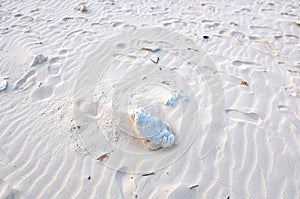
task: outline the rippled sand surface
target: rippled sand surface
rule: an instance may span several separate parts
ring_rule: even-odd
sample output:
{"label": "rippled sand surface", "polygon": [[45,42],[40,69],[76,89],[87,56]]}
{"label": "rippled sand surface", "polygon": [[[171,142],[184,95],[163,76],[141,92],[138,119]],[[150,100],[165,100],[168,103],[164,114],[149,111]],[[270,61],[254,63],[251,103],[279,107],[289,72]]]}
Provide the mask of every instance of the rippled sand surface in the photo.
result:
{"label": "rippled sand surface", "polygon": [[[216,1],[205,2],[187,1],[93,1],[82,3],[87,7],[85,12],[75,9],[79,4],[72,1],[0,1],[0,80],[8,80],[8,87],[0,93],[0,198],[300,198],[300,115],[300,29],[299,3],[295,1]],[[159,118],[169,123],[176,137],[175,146],[151,152],[137,139],[128,112],[137,107],[142,107]],[[189,97],[187,101],[180,101],[173,107],[164,105],[166,100],[180,89]],[[149,45],[158,46],[159,50],[148,50]],[[153,58],[159,58],[156,64]]]}

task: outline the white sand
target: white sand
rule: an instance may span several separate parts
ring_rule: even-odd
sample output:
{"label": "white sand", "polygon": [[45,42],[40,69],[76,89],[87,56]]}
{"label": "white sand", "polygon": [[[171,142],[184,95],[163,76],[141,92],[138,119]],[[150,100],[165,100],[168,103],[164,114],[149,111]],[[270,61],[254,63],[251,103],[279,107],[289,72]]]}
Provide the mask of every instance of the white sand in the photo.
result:
{"label": "white sand", "polygon": [[[223,1],[219,2],[173,1],[99,1],[82,3],[70,1],[0,1],[0,81],[8,80],[8,87],[0,93],[0,198],[226,198],[300,198],[300,46],[299,7],[297,0],[283,2]],[[151,153],[138,141],[122,134],[131,126],[123,120],[126,115],[128,101],[133,105],[144,105],[148,111],[169,123],[174,131],[177,139],[174,147]],[[174,90],[182,89],[189,98],[188,102],[179,103],[174,107],[161,106]],[[152,38],[159,44],[162,49],[154,52],[139,49]],[[133,89],[131,85],[143,85],[142,81],[155,84],[151,86],[138,86]],[[160,57],[157,64],[150,60],[154,56]],[[34,61],[39,54],[47,58]],[[240,84],[244,80],[249,86]],[[90,101],[95,98],[96,104]]]}

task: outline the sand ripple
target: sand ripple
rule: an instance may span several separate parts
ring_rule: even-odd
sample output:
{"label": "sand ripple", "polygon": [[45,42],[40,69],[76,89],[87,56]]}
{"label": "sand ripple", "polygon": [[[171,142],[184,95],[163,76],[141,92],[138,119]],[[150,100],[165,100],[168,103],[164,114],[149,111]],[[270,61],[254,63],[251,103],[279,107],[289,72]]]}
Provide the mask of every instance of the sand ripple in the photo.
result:
{"label": "sand ripple", "polygon": [[[71,1],[0,1],[0,78],[9,77],[7,90],[0,92],[0,198],[180,198],[184,197],[197,198],[300,198],[299,131],[300,127],[299,116],[299,62],[299,27],[296,23],[299,18],[299,6],[297,1],[258,2],[238,1],[207,2],[161,1],[156,2],[106,1],[102,0],[86,2],[87,12],[81,13],[74,9],[78,4]],[[158,76],[156,83],[173,89],[184,85],[189,89],[193,88],[194,99],[203,112],[199,115],[204,134],[208,133],[213,125],[213,104],[217,103],[219,98],[207,98],[220,90],[224,90],[225,105],[221,117],[226,119],[222,131],[212,131],[212,141],[208,141],[204,135],[197,136],[189,149],[178,160],[164,169],[143,173],[124,172],[130,168],[124,156],[118,160],[118,170],[105,166],[105,160],[101,163],[90,155],[93,145],[87,146],[79,136],[88,131],[86,122],[79,124],[73,112],[73,105],[85,111],[96,122],[94,128],[98,126],[96,105],[84,98],[73,102],[73,93],[86,59],[95,57],[95,50],[105,60],[108,56],[106,48],[98,49],[107,41],[111,41],[115,52],[111,66],[119,72],[131,63],[126,77],[135,77],[137,83],[147,80],[146,74],[136,78],[132,73],[137,67],[143,57],[149,58],[149,52],[132,52],[129,47],[140,45],[139,40],[128,40],[121,42],[112,39],[118,35],[150,27],[158,27],[179,33],[189,40],[180,43],[189,45],[192,40],[194,46],[178,46],[177,41],[171,42],[159,41],[166,51],[160,62],[163,73],[152,73]],[[115,87],[106,72],[102,79],[98,75],[95,83],[96,91],[105,91],[107,101],[113,100],[122,105],[123,99],[118,101],[109,89]],[[207,57],[211,57],[215,70],[208,67],[198,67],[199,73],[208,75],[195,80],[198,74],[193,70],[189,70],[189,65],[196,66],[199,62],[199,52],[204,52]],[[224,82],[218,89],[212,90],[204,82],[220,77]],[[31,67],[32,61],[39,53],[49,58],[44,63]],[[144,65],[151,66],[148,72],[159,71],[159,65],[148,62]],[[170,115],[181,114],[183,106]],[[167,41],[169,34],[157,34]],[[179,74],[174,81],[170,80],[171,75]],[[128,84],[122,87],[117,93],[122,93]],[[140,98],[136,95],[133,101],[138,103]],[[240,81],[246,81],[249,86],[241,85]],[[203,149],[207,149],[209,155],[203,155]],[[156,168],[162,160],[150,166]],[[143,88],[136,88],[136,94],[140,93]],[[120,109],[112,109],[110,113],[116,113]],[[94,90],[90,93],[93,100],[95,96]],[[142,163],[135,168],[145,168]],[[124,148],[131,150],[130,143]],[[178,65],[185,66],[183,71]],[[160,74],[164,75],[162,80]]]}

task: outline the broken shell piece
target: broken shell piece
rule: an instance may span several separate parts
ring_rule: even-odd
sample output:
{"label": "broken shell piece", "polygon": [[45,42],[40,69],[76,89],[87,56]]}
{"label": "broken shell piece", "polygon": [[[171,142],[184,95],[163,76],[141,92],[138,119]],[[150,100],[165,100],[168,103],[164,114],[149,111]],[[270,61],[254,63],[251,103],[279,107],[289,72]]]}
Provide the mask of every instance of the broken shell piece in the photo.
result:
{"label": "broken shell piece", "polygon": [[172,95],[165,103],[165,105],[170,106],[175,106],[180,99],[182,99],[184,101],[188,101],[189,98],[188,97],[182,90],[180,90],[175,94],[177,95]]}
{"label": "broken shell piece", "polygon": [[8,83],[7,78],[4,78],[4,80],[0,81],[0,92],[6,90],[6,89],[8,85]]}
{"label": "broken shell piece", "polygon": [[150,59],[153,63],[157,64],[159,60],[159,57],[157,56],[152,56]]}
{"label": "broken shell piece", "polygon": [[75,8],[77,11],[86,12],[87,11],[87,7],[85,5],[81,4],[80,4]]}
{"label": "broken shell piece", "polygon": [[46,60],[47,62],[47,57],[41,54],[40,54],[35,57],[33,62],[31,66],[33,66],[44,63]]}
{"label": "broken shell piece", "polygon": [[145,46],[140,49],[143,50],[147,50],[152,52],[156,52],[156,51],[160,50],[160,47],[154,44],[146,44]]}
{"label": "broken shell piece", "polygon": [[173,133],[172,134],[171,129],[168,123],[157,118],[157,117],[153,116],[145,111],[143,108],[138,108],[133,111],[132,118],[134,122],[135,129],[138,135],[143,141],[149,149],[153,150],[157,150],[161,148],[169,147],[173,145],[175,141],[175,137]]}

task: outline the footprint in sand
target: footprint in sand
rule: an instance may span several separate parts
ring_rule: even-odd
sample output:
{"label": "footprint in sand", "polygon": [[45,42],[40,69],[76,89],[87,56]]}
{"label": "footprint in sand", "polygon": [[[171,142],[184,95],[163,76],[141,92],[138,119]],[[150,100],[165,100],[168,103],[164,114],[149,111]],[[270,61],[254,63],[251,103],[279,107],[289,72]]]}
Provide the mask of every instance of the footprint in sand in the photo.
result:
{"label": "footprint in sand", "polygon": [[54,91],[53,87],[49,86],[42,86],[38,88],[31,94],[32,101],[34,102],[38,102],[46,100],[52,97],[54,92]]}
{"label": "footprint in sand", "polygon": [[261,65],[257,63],[253,62],[245,61],[236,60],[232,62],[233,66],[234,66],[240,69],[246,69],[250,68],[258,70]]}
{"label": "footprint in sand", "polygon": [[35,71],[37,70],[32,70],[28,72],[20,79],[19,79],[14,89],[17,90],[24,90],[34,85],[35,84],[35,80],[34,78],[37,72]]}
{"label": "footprint in sand", "polygon": [[236,60],[231,63],[235,66],[248,65],[260,66],[260,64],[253,62],[251,62],[243,61]]}
{"label": "footprint in sand", "polygon": [[59,76],[61,72],[61,66],[60,59],[57,57],[53,57],[55,58],[51,58],[49,62],[51,63],[48,66],[47,71],[50,76]]}
{"label": "footprint in sand", "polygon": [[0,182],[1,198],[13,199],[16,198],[23,198],[22,194],[17,190],[11,187],[7,182],[0,178]]}
{"label": "footprint in sand", "polygon": [[9,162],[9,160],[7,154],[4,150],[3,151],[1,147],[0,149],[0,166],[4,166],[8,164]]}
{"label": "footprint in sand", "polygon": [[76,18],[70,17],[65,17],[61,20],[64,22],[72,24],[73,23],[81,23],[89,21],[88,20],[88,19],[81,17],[74,17]]}
{"label": "footprint in sand", "polygon": [[34,20],[34,18],[29,16],[24,16],[20,18],[20,21],[26,23],[28,23]]}
{"label": "footprint in sand", "polygon": [[229,118],[236,121],[245,122],[249,122],[256,125],[260,125],[262,123],[262,119],[257,113],[251,112],[243,112],[236,109],[226,109],[225,111]]}
{"label": "footprint in sand", "polygon": [[284,105],[278,105],[278,106],[280,112],[290,114],[294,116],[294,118],[296,118],[299,122],[300,120],[300,116],[294,111],[293,110],[293,109],[288,106]]}
{"label": "footprint in sand", "polygon": [[[133,175],[132,174],[120,171],[117,171],[114,178],[115,182],[118,182],[116,183],[122,186],[118,186],[119,191],[122,193],[123,193],[124,198],[131,198],[136,189],[136,186]],[[127,168],[120,168],[124,170]]]}

